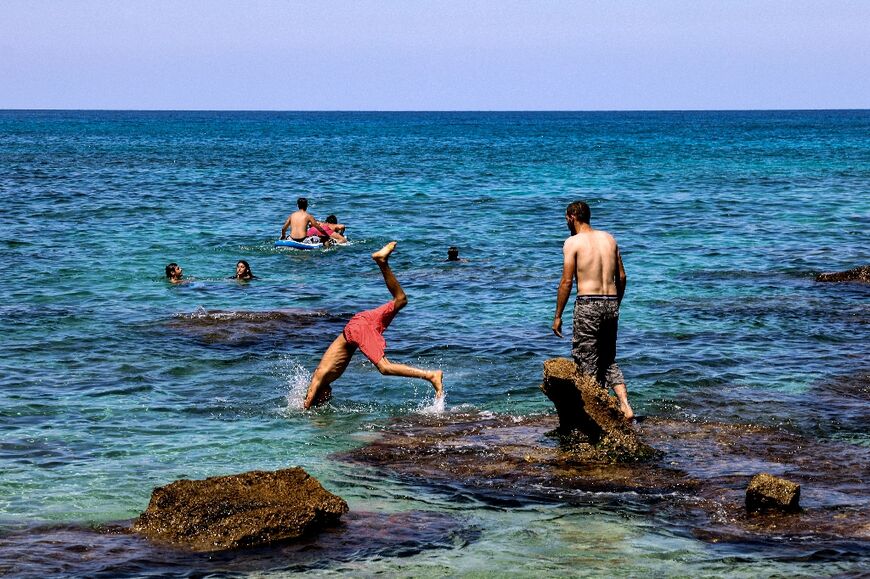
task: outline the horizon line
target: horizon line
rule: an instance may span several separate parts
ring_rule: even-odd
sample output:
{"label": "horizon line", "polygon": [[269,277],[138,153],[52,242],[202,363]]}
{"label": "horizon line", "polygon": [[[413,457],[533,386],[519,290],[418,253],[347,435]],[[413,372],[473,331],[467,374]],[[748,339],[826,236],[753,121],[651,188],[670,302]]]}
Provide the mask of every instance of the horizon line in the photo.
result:
{"label": "horizon line", "polygon": [[604,113],[709,112],[857,112],[870,110],[870,108],[738,108],[706,109],[700,108],[676,109],[427,109],[276,109],[205,109],[186,108],[174,109],[152,108],[0,108],[0,112],[225,112],[232,113],[257,112],[280,113]]}

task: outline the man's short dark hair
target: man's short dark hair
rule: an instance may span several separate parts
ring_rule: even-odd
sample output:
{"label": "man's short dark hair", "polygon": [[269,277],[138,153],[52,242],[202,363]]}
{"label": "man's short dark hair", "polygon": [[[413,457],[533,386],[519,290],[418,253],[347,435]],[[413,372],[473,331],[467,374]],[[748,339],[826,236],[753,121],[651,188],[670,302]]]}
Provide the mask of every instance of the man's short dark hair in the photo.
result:
{"label": "man's short dark hair", "polygon": [[297,199],[297,205],[299,209],[303,210],[307,210],[308,205],[308,201],[306,197],[301,197]]}
{"label": "man's short dark hair", "polygon": [[587,203],[580,201],[575,201],[567,206],[566,213],[569,215],[573,216],[581,223],[590,224],[591,211]]}
{"label": "man's short dark hair", "polygon": [[456,246],[452,246],[448,248],[448,260],[453,261],[458,261],[459,250]]}
{"label": "man's short dark hair", "polygon": [[168,264],[165,268],[165,274],[167,278],[171,278],[174,271],[178,266],[177,263],[173,262]]}
{"label": "man's short dark hair", "polygon": [[326,223],[333,224],[338,224],[338,222],[337,217],[333,214],[331,215],[330,215],[325,219]]}

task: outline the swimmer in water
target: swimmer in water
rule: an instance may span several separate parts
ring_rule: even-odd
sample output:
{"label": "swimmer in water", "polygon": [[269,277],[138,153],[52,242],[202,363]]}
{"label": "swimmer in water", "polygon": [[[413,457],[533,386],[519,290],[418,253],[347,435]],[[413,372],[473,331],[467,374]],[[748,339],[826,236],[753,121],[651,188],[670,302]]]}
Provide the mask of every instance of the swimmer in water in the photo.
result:
{"label": "swimmer in water", "polygon": [[231,277],[231,279],[242,280],[250,280],[255,278],[247,261],[243,260],[238,260],[236,267],[236,271],[235,275]]}
{"label": "swimmer in water", "polygon": [[173,262],[168,264],[165,268],[165,275],[170,283],[175,284],[182,283],[183,279],[183,270],[177,263]]}

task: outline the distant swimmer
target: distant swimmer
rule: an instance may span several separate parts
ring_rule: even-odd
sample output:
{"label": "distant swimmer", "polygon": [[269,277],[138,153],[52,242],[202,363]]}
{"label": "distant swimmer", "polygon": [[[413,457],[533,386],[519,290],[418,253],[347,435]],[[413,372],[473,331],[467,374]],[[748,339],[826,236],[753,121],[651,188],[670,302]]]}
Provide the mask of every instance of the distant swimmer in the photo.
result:
{"label": "distant swimmer", "polygon": [[385,356],[386,343],[383,334],[395,316],[407,303],[407,297],[388,264],[388,260],[397,243],[393,240],[371,256],[380,268],[387,287],[393,297],[391,301],[375,309],[361,312],[353,316],[344,329],[327,349],[312,377],[303,406],[305,409],[327,402],[331,397],[331,384],[343,374],[357,348],[374,364],[383,375],[424,379],[433,384],[437,398],[443,397],[443,372],[439,370],[432,371],[390,362]]}
{"label": "distant swimmer", "polygon": [[[307,237],[315,236],[319,237],[322,243],[327,243],[331,241],[339,243],[346,243],[347,239],[343,234],[347,226],[338,223],[335,215],[329,215],[324,222],[320,223],[321,230],[316,227],[310,227],[307,232]],[[327,236],[323,236],[322,231],[327,233]]]}
{"label": "distant swimmer", "polygon": [[451,262],[468,262],[468,260],[464,258],[459,258],[459,251],[458,247],[452,246],[448,248],[447,255],[448,256],[446,261]]}
{"label": "distant swimmer", "polygon": [[581,372],[594,376],[602,386],[613,388],[619,401],[620,409],[628,421],[635,416],[628,400],[624,376],[615,361],[619,310],[627,280],[618,246],[614,238],[608,232],[593,229],[590,224],[591,210],[585,202],[579,201],[569,204],[566,210],[566,221],[572,235],[565,241],[563,248],[563,271],[558,290],[555,317],[552,327],[555,334],[561,338],[562,315],[576,278],[577,290],[573,319],[572,355]]}
{"label": "distant swimmer", "polygon": [[165,275],[169,282],[174,284],[183,283],[183,270],[177,263],[173,262],[168,264],[165,268]]}
{"label": "distant swimmer", "polygon": [[235,275],[231,277],[231,279],[242,280],[248,280],[255,279],[256,276],[254,276],[250,267],[247,261],[243,260],[240,260],[237,262]]}
{"label": "distant swimmer", "polygon": [[308,206],[308,198],[300,197],[297,201],[298,210],[294,212],[288,217],[283,226],[281,232],[281,239],[287,239],[286,235],[289,227],[290,230],[289,239],[301,243],[308,237],[307,233],[310,228],[315,228],[318,235],[329,237],[331,235],[325,231],[322,226],[307,210]]}

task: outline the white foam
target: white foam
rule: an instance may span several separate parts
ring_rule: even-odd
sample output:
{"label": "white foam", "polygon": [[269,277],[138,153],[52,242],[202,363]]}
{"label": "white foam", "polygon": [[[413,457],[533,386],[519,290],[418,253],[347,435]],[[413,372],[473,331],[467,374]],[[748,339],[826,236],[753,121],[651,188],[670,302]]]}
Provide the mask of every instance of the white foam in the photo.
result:
{"label": "white foam", "polygon": [[445,410],[446,394],[439,397],[435,397],[431,403],[418,408],[418,413],[428,415],[442,414]]}
{"label": "white foam", "polygon": [[287,390],[286,397],[287,404],[286,410],[301,410],[311,378],[311,374],[300,364],[294,361],[289,361],[289,367],[285,374]]}

